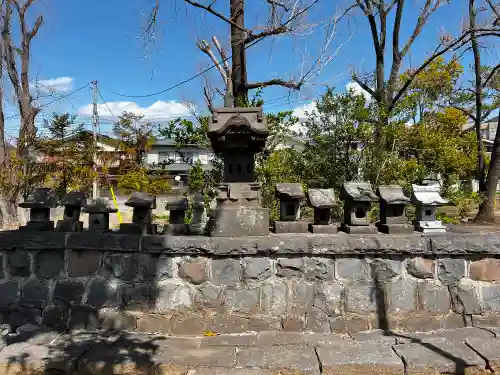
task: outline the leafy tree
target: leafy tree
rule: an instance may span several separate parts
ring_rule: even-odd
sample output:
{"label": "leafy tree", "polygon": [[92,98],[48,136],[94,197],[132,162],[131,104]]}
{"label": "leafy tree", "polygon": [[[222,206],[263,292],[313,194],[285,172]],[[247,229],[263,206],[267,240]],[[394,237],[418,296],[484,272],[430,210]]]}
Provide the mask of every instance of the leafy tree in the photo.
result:
{"label": "leafy tree", "polygon": [[145,192],[158,195],[164,194],[170,191],[171,187],[163,174],[154,171],[150,171],[146,168],[140,167],[131,169],[130,169],[119,178],[117,186],[119,189],[127,194],[138,191],[141,192]]}

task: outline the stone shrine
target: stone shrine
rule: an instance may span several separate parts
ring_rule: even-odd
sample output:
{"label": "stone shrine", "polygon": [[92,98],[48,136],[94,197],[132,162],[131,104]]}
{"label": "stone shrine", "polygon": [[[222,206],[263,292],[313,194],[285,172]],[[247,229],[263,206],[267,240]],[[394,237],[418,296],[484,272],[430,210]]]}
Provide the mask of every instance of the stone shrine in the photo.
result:
{"label": "stone shrine", "polygon": [[193,212],[192,220],[189,226],[189,233],[192,234],[202,235],[205,234],[205,230],[207,225],[208,220],[207,213],[205,207],[204,195],[196,195],[193,200],[192,206]]}
{"label": "stone shrine", "polygon": [[81,212],[82,208],[87,202],[87,198],[85,193],[80,191],[72,191],[64,196],[62,200],[62,205],[64,205],[64,210],[63,219],[58,221],[56,226],[56,230],[66,232],[83,232],[83,223],[80,219]]}
{"label": "stone shrine", "polygon": [[168,200],[165,208],[169,211],[169,224],[165,228],[164,233],[167,234],[179,235],[187,233],[187,225],[185,221],[185,214],[188,209],[188,199],[185,197],[180,197],[180,198]]}
{"label": "stone shrine", "polygon": [[344,201],[344,222],[340,228],[347,233],[364,234],[377,233],[377,228],[370,224],[369,214],[371,203],[378,201],[378,198],[373,191],[369,183],[365,182],[345,182],[342,186],[340,194],[340,199]]}
{"label": "stone shrine", "polygon": [[244,236],[260,236],[269,234],[269,209],[261,207],[260,184],[255,181],[254,168],[255,164],[254,157],[264,148],[268,133],[267,120],[261,107],[247,108],[224,108],[213,109],[212,115],[209,120],[209,128],[208,133],[214,152],[223,156],[224,164],[223,183],[219,185],[219,193],[217,197],[217,206],[214,210],[210,226],[210,235],[217,237]]}
{"label": "stone shrine", "polygon": [[297,183],[276,183],[276,196],[280,201],[280,220],[275,222],[275,233],[306,233],[308,230],[308,223],[299,221],[300,217],[300,200],[305,197],[301,184]]}
{"label": "stone shrine", "polygon": [[87,204],[83,208],[83,212],[89,213],[88,226],[89,231],[102,231],[106,232],[110,230],[109,225],[109,217],[110,213],[116,213],[117,209],[114,208],[109,200],[102,198],[98,198]]}
{"label": "stone shrine", "polygon": [[447,204],[449,202],[440,196],[440,185],[421,186],[417,185],[412,185],[412,192],[411,201],[416,207],[415,230],[421,232],[428,234],[437,233],[442,233],[446,232],[446,229],[442,222],[436,219],[436,213],[437,207]]}
{"label": "stone shrine", "polygon": [[333,189],[309,189],[308,192],[309,203],[314,209],[314,222],[310,226],[311,232],[316,233],[332,234],[337,233],[338,229],[337,226],[331,223],[331,214],[332,208],[336,207],[335,193]]}
{"label": "stone shrine", "polygon": [[410,202],[410,198],[404,195],[402,187],[398,185],[384,185],[378,187],[377,194],[380,199],[380,217],[379,230],[384,233],[388,234],[405,233],[409,233],[413,232],[413,228],[406,224],[405,209]]}
{"label": "stone shrine", "polygon": [[132,234],[156,234],[156,224],[152,224],[152,210],[156,208],[156,196],[148,193],[138,192],[134,192],[124,205],[133,208],[133,214],[132,223],[124,223],[120,224],[120,232]]}
{"label": "stone shrine", "polygon": [[57,207],[57,200],[54,192],[48,188],[36,188],[33,192],[28,195],[25,201],[19,204],[19,207],[30,209],[30,219],[25,227],[20,227],[20,229],[47,231],[54,230],[54,221],[50,221],[50,210]]}

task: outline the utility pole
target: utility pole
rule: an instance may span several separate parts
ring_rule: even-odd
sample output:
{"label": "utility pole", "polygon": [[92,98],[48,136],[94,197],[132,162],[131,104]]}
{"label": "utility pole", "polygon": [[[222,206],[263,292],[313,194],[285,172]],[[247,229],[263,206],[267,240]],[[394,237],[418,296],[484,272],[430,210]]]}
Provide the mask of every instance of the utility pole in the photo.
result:
{"label": "utility pole", "polygon": [[93,93],[93,106],[92,123],[94,144],[93,155],[93,173],[92,196],[95,200],[98,196],[98,191],[97,168],[97,140],[99,125],[99,119],[97,103],[98,99],[98,81],[92,81]]}

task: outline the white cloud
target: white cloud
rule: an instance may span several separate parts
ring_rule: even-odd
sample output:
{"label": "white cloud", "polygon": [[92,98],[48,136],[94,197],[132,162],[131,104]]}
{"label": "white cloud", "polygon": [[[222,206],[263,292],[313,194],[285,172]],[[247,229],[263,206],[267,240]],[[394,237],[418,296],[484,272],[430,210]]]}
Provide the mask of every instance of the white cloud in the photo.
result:
{"label": "white cloud", "polygon": [[308,116],[308,114],[312,114],[316,109],[316,102],[312,101],[312,102],[304,104],[295,108],[293,111],[293,116],[297,117],[301,120],[305,120]]}
{"label": "white cloud", "polygon": [[357,82],[352,81],[348,83],[347,83],[345,87],[346,92],[350,91],[354,92],[354,93],[363,95],[366,101],[366,102],[370,102],[372,98],[370,94],[360,86]]}
{"label": "white cloud", "polygon": [[39,92],[44,94],[55,93],[61,93],[70,92],[73,88],[73,83],[74,79],[70,77],[61,77],[57,78],[44,80],[41,80],[31,84],[31,88]]}
{"label": "white cloud", "polygon": [[[99,104],[98,107],[99,116],[102,118],[114,119],[125,111],[144,116],[144,121],[155,122],[169,120],[178,117],[185,117],[191,115],[191,111],[185,104],[175,101],[163,101],[159,100],[148,107],[140,107],[136,102],[108,102],[104,104]],[[92,116],[92,103],[79,108],[79,114],[83,116]]]}

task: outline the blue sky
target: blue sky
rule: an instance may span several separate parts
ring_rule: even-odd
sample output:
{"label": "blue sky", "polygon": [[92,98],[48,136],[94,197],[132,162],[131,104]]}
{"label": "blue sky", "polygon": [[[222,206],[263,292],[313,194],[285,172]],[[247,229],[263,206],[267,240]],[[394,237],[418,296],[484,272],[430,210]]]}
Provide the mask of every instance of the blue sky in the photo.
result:
{"label": "blue sky", "polygon": [[[215,34],[223,44],[228,45],[228,25],[213,16],[188,6],[181,0],[164,0],[159,16],[158,39],[149,57],[140,41],[140,32],[153,0],[82,0],[78,1],[38,0],[29,17],[34,17],[39,13],[44,14],[44,24],[33,43],[31,79],[41,83],[42,87],[50,86],[57,90],[59,95],[70,92],[94,80],[99,81],[99,87],[107,106],[99,99],[102,131],[109,131],[112,118],[107,107],[116,115],[124,109],[145,113],[152,121],[173,115],[187,113],[181,102],[188,100],[194,103],[201,112],[205,111],[200,78],[160,95],[144,98],[127,98],[116,94],[141,95],[160,91],[192,76],[211,64],[208,58],[195,47],[197,38],[209,39]],[[315,77],[298,94],[282,88],[270,88],[263,91],[268,111],[308,107],[309,103],[324,91],[325,84],[343,89],[350,80],[351,68],[361,73],[373,70],[373,53],[368,26],[364,17],[344,19],[337,27],[337,31],[327,54],[332,54],[342,45],[338,54],[319,76]],[[248,51],[248,69],[250,81],[299,75],[301,63],[308,64],[323,40],[323,31],[319,26],[314,32],[293,38],[286,37],[260,43]],[[452,2],[453,6],[444,5],[432,16],[426,29],[416,42],[406,65],[416,65],[433,49],[442,33],[457,34],[466,3]],[[87,112],[92,98],[90,89],[86,88],[45,108],[39,120],[49,117],[53,111],[79,113],[81,120],[88,123]],[[321,23],[348,3],[322,0],[314,11],[307,15],[311,23]],[[262,24],[267,14],[264,0],[249,0],[247,7],[247,27]],[[417,11],[423,0],[411,2],[405,12],[403,26],[403,36],[407,35],[414,26]],[[7,133],[15,135],[17,126],[16,118],[7,122]],[[211,83],[220,87],[219,75],[214,70],[208,75]],[[225,11],[228,0],[217,0],[218,9]],[[6,116],[17,113],[15,107],[7,106]],[[54,98],[41,98],[42,104]]]}

